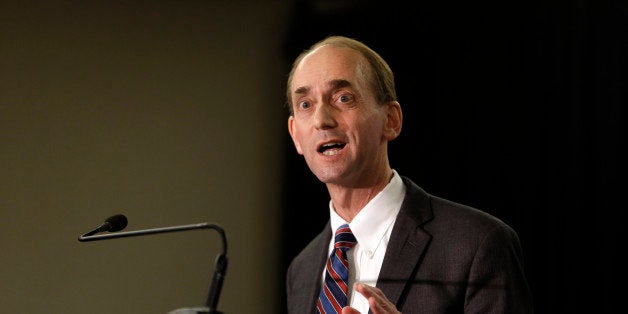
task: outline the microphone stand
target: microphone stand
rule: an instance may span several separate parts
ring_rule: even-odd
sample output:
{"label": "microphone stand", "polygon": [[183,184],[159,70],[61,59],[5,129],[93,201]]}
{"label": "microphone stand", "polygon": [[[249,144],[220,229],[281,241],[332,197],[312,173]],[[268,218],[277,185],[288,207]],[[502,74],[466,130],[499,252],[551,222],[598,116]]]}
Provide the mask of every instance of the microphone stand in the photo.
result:
{"label": "microphone stand", "polygon": [[137,236],[153,234],[175,232],[200,229],[213,229],[220,233],[222,244],[222,252],[216,257],[213,278],[209,290],[206,302],[206,307],[202,308],[189,308],[179,309],[169,312],[173,314],[190,314],[197,313],[222,314],[222,312],[216,310],[217,305],[226,272],[228,262],[227,255],[227,243],[224,230],[219,225],[206,223],[201,223],[177,226],[140,230],[114,233],[97,235],[93,235],[93,231],[79,236],[78,241],[85,242],[117,238]]}

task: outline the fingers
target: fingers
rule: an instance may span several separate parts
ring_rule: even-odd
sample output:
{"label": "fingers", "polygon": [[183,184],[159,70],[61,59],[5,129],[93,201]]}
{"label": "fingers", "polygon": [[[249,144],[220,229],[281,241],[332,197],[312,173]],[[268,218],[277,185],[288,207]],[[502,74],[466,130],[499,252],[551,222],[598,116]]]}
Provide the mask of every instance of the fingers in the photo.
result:
{"label": "fingers", "polygon": [[396,308],[393,303],[391,303],[379,288],[373,287],[365,284],[357,283],[354,286],[354,290],[360,293],[368,300],[371,311],[375,314],[380,314],[393,313],[398,314],[400,313]]}
{"label": "fingers", "polygon": [[343,308],[341,313],[344,314],[360,314],[360,312],[353,308],[348,306],[347,306]]}
{"label": "fingers", "polygon": [[355,283],[354,286],[354,290],[358,291],[360,293],[366,298],[368,299],[372,297],[375,297],[379,299],[386,299],[386,298],[382,291],[378,288],[370,286],[365,284],[359,283]]}

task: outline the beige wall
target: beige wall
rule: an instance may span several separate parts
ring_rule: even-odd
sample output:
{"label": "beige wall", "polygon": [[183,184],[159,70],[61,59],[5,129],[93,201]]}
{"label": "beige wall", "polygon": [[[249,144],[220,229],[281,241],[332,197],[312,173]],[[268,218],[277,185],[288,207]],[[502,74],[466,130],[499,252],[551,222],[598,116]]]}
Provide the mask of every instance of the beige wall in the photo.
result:
{"label": "beige wall", "polygon": [[284,1],[179,1],[1,1],[0,11],[0,313],[166,313],[174,309],[204,305],[220,241],[217,232],[206,230],[84,243],[76,239],[114,213],[124,213],[129,219],[129,230],[204,222],[219,223],[226,231],[229,247],[229,267],[218,307],[224,313],[278,313],[283,274],[276,272],[280,174],[285,132],[285,115],[282,108],[284,75],[281,46],[288,7]]}

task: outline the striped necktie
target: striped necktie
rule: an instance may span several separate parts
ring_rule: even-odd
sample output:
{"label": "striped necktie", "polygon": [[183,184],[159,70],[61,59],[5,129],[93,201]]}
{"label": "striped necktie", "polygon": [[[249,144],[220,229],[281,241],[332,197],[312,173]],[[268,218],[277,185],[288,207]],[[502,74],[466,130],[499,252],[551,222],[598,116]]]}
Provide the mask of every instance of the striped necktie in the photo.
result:
{"label": "striped necktie", "polygon": [[358,242],[349,228],[348,224],[344,224],[336,230],[334,248],[331,253],[326,265],[324,285],[321,290],[317,304],[318,313],[340,313],[342,308],[347,305],[348,283],[348,264],[346,252]]}

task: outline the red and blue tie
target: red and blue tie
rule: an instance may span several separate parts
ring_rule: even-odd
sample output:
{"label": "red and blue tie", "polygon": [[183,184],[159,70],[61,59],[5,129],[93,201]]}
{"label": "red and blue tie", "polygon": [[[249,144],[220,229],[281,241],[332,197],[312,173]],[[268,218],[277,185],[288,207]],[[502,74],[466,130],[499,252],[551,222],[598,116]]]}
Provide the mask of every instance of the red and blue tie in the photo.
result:
{"label": "red and blue tie", "polygon": [[347,305],[348,283],[348,277],[349,273],[348,268],[347,251],[354,246],[357,242],[348,225],[344,224],[336,230],[334,248],[326,264],[325,278],[323,286],[321,290],[317,304],[318,313],[340,313],[342,308]]}

